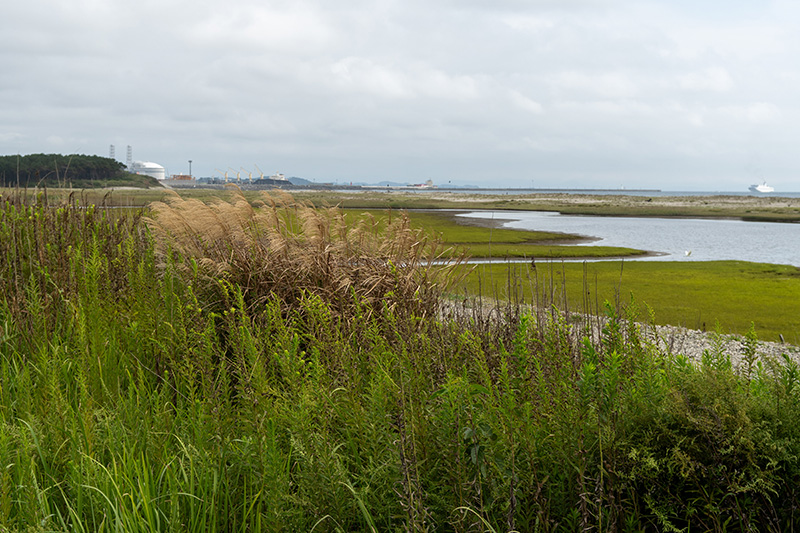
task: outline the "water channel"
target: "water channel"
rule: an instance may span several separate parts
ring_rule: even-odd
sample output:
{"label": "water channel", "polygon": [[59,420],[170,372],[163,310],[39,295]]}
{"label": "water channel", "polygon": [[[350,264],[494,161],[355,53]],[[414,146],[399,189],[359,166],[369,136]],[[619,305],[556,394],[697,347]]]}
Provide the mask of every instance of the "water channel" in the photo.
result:
{"label": "water channel", "polygon": [[582,235],[596,240],[583,244],[626,247],[649,251],[659,254],[646,260],[692,261],[735,260],[800,266],[800,224],[786,223],[754,222],[723,219],[699,219],[575,216],[549,212],[482,211],[466,213],[458,216],[505,221],[502,227],[530,230],[567,233]]}

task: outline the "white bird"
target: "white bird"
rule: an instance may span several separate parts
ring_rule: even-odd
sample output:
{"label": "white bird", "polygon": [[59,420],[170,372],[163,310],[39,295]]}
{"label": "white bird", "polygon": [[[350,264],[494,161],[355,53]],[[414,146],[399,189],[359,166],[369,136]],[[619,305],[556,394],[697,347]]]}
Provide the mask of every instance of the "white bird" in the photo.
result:
{"label": "white bird", "polygon": [[685,256],[691,256],[692,252],[691,250],[687,250],[686,252],[685,250]]}

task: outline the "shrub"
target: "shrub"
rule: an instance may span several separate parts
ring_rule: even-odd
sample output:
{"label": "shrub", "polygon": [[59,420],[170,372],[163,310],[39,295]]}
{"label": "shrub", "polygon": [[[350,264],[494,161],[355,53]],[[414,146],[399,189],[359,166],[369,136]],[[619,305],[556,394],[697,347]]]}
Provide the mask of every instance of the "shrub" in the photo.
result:
{"label": "shrub", "polygon": [[452,273],[459,261],[450,262],[448,266],[436,266],[442,251],[441,243],[410,227],[408,217],[401,214],[384,227],[370,217],[364,217],[355,223],[349,223],[337,208],[317,209],[294,200],[286,194],[264,194],[261,201],[252,206],[237,189],[229,202],[217,200],[205,203],[175,196],[165,202],[151,204],[152,215],[145,221],[156,241],[162,265],[176,258],[186,279],[193,281],[212,303],[227,305],[229,301],[219,283],[220,278],[241,288],[246,306],[251,309],[276,296],[289,309],[296,309],[306,293],[317,295],[342,315],[353,316],[365,305],[373,312],[385,306],[397,311],[433,316],[437,309],[439,296],[453,280]]}

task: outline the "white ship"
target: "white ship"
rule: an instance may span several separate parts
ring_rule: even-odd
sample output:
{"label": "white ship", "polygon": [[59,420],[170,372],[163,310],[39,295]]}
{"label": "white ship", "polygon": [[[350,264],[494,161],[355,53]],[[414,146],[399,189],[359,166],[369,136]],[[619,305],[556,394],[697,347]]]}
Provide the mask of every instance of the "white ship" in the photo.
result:
{"label": "white ship", "polygon": [[760,184],[755,184],[750,186],[749,189],[751,192],[762,193],[767,193],[774,192],[774,188],[767,185],[765,181]]}

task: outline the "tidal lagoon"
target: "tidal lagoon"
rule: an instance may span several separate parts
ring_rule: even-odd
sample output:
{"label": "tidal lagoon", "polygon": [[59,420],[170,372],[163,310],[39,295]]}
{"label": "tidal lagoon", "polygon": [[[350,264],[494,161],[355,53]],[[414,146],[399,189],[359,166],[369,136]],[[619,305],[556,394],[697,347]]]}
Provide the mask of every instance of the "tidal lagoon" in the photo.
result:
{"label": "tidal lagoon", "polygon": [[585,244],[627,247],[650,251],[656,254],[646,260],[690,261],[738,260],[764,263],[785,264],[800,266],[800,226],[790,223],[754,222],[724,219],[664,218],[642,217],[608,217],[565,215],[552,212],[496,211],[480,211],[458,215],[471,218],[504,220],[502,227],[583,235],[591,240]]}

